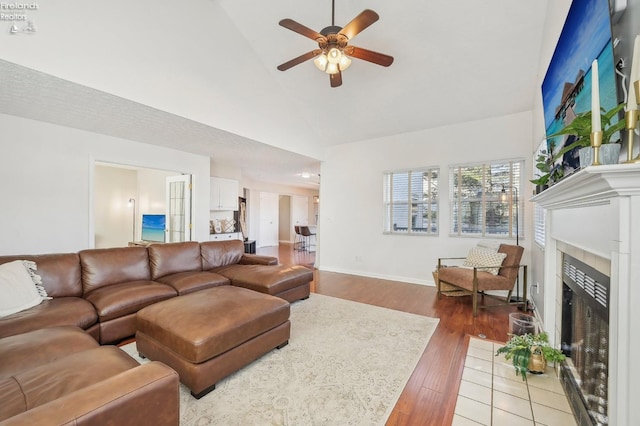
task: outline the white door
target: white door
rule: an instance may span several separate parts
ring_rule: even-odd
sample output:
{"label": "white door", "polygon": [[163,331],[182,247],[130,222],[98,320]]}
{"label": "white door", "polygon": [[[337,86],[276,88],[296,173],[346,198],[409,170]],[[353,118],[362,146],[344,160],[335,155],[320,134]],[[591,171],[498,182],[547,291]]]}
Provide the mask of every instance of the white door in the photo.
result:
{"label": "white door", "polygon": [[279,194],[262,192],[260,194],[260,227],[259,238],[257,243],[258,247],[273,246],[278,246],[278,230],[279,222],[278,218]]}
{"label": "white door", "polygon": [[305,226],[309,224],[309,201],[308,197],[293,195],[295,196],[291,196],[291,221],[292,227],[291,232],[295,234],[295,226]]}
{"label": "white door", "polygon": [[181,175],[177,176],[167,177],[166,184],[166,205],[167,207],[166,234],[165,242],[175,242],[190,241],[192,224],[191,215],[191,175]]}

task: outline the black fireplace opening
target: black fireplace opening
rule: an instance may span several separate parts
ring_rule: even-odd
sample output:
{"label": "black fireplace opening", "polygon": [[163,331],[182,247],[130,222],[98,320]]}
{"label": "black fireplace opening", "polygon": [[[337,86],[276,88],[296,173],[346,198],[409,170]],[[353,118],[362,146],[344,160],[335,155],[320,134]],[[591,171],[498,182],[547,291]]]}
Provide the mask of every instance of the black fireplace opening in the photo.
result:
{"label": "black fireplace opening", "polygon": [[609,348],[609,278],[583,262],[565,254],[563,258],[563,291],[561,337],[561,348],[567,359],[560,365],[560,377],[578,424],[583,425],[608,425],[608,380]]}

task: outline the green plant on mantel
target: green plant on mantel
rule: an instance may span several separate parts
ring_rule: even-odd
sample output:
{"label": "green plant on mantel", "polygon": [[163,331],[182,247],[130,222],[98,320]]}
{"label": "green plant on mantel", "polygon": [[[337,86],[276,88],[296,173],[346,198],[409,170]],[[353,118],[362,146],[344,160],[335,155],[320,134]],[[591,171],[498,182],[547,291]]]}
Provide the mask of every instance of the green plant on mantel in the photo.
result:
{"label": "green plant on mantel", "polygon": [[505,360],[512,360],[516,373],[521,375],[524,381],[529,368],[529,363],[532,355],[542,355],[545,360],[551,362],[557,362],[562,361],[567,357],[559,350],[554,348],[549,344],[547,332],[535,334],[513,335],[505,344],[497,350],[496,355],[505,354]]}
{"label": "green plant on mantel", "polygon": [[[566,153],[578,147],[588,147],[592,143],[590,138],[592,125],[591,121],[592,113],[590,110],[579,114],[567,125],[559,131],[546,137],[547,140],[560,136],[569,135],[575,136],[576,140],[553,154],[554,141],[550,142],[551,147],[550,152],[543,151],[536,159],[536,168],[543,173],[535,179],[530,180],[533,184],[543,187],[557,182],[563,178],[564,172],[562,168],[558,165],[554,165],[555,161],[560,158]],[[616,143],[620,143],[620,140],[610,141],[613,136],[625,128],[626,121],[624,117],[612,125],[612,121],[626,105],[621,103],[607,111],[602,108],[601,119],[603,133],[602,144]]]}
{"label": "green plant on mantel", "polygon": [[557,165],[554,165],[554,155],[552,154],[554,146],[551,142],[550,151],[542,150],[536,159],[536,167],[542,174],[535,179],[529,181],[539,187],[545,187],[558,181],[563,177],[563,169]]}
{"label": "green plant on mantel", "polygon": [[[591,118],[593,113],[590,110],[579,114],[567,125],[559,131],[547,137],[549,139],[559,136],[568,135],[574,135],[578,139],[561,149],[553,155],[553,159],[556,160],[566,153],[577,147],[586,147],[590,146],[591,142],[590,138],[592,126]],[[608,111],[602,109],[601,118],[603,136],[602,139],[602,144],[615,143],[620,143],[621,140],[611,141],[612,136],[625,128],[626,122],[624,117],[612,125],[612,121],[625,106],[625,103],[620,103]]]}

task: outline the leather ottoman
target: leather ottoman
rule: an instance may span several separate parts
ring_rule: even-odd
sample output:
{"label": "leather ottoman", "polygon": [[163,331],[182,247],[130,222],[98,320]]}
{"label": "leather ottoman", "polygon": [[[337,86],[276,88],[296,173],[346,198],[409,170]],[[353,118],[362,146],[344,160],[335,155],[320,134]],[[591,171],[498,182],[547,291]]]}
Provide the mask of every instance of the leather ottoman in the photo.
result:
{"label": "leather ottoman", "polygon": [[290,302],[308,298],[310,293],[310,284],[313,279],[313,271],[308,268],[298,265],[247,265],[233,264],[214,269],[215,272],[227,277],[231,280],[232,285],[249,289],[282,298]]}
{"label": "leather ottoman", "polygon": [[279,349],[287,345],[290,334],[290,304],[280,298],[229,285],[206,289],[160,302],[144,308],[137,313],[136,345],[140,355],[167,364],[178,372],[181,382],[189,388],[193,396],[198,399],[215,389],[215,384],[223,378],[245,366],[274,348]]}

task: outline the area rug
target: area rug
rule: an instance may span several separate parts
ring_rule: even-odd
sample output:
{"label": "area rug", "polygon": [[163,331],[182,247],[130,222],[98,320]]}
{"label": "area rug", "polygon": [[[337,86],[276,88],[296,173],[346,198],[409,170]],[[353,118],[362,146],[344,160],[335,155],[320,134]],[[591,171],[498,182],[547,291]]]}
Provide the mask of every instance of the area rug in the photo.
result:
{"label": "area rug", "polygon": [[[187,388],[181,384],[180,395],[181,425],[383,425],[394,407],[438,323],[436,319],[344,300],[312,293],[310,299],[291,304],[291,334],[289,345],[280,350],[273,350],[248,366],[217,383],[216,389],[199,400],[194,399]],[[122,348],[140,362],[134,342]]]}

